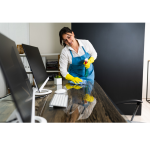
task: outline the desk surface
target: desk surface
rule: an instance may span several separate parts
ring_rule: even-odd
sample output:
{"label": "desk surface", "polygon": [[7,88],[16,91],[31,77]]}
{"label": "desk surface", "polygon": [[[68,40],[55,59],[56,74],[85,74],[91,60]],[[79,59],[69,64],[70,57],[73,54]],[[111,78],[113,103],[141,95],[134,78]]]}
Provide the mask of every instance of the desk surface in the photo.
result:
{"label": "desk surface", "polygon": [[[51,89],[53,92],[46,97],[42,99],[37,99],[35,104],[36,110],[36,115],[44,117],[48,122],[126,122],[126,118],[122,117],[118,110],[117,109],[113,104],[99,84],[95,81],[93,84],[89,84],[89,82],[86,86],[82,86],[82,88],[78,89],[70,88],[72,89],[67,90],[68,98],[69,96],[68,107],[66,108],[51,108],[50,109],[49,104],[54,94],[54,91],[58,89],[59,88],[66,88],[65,84],[66,85],[69,81],[63,80],[63,84],[58,86],[57,86],[52,83],[54,83],[53,81],[49,81],[45,87],[45,89]],[[85,94],[89,94],[89,95],[94,97],[94,101],[92,102],[86,102],[86,106],[84,103],[83,98]]]}

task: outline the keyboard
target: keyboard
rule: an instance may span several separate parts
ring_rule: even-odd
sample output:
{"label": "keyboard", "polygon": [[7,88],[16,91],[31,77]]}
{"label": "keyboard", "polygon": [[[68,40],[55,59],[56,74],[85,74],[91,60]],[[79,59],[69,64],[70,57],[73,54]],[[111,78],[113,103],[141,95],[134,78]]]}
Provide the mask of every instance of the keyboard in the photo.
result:
{"label": "keyboard", "polygon": [[62,94],[54,94],[54,95],[49,105],[49,107],[54,107],[52,106],[61,107],[67,107],[68,103],[68,95]]}

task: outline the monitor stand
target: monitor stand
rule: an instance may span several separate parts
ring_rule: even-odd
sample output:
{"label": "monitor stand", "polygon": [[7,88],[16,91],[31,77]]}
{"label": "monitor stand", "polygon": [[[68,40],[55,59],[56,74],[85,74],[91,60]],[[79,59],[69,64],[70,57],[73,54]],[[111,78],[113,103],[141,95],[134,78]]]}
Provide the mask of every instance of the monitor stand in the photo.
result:
{"label": "monitor stand", "polygon": [[[15,123],[23,123],[22,119],[21,119],[20,115],[17,110],[14,110],[13,112],[7,120],[6,122]],[[47,120],[45,118],[38,116],[34,116],[33,122],[30,123],[47,123]]]}
{"label": "monitor stand", "polygon": [[36,90],[35,95],[38,96],[46,95],[51,93],[52,91],[53,90],[43,89],[44,85],[45,86],[49,79],[49,76],[45,81],[40,88],[39,90],[38,88],[35,80],[34,78],[35,87],[36,85]]}
{"label": "monitor stand", "polygon": [[34,116],[35,120],[35,122],[42,123],[47,123],[47,120],[45,118],[38,116]]}
{"label": "monitor stand", "polygon": [[35,93],[36,96],[40,96],[49,94],[53,91],[46,89],[42,89],[40,93],[37,89],[37,91]]}
{"label": "monitor stand", "polygon": [[[47,120],[44,118],[39,116],[35,116],[35,92],[38,90],[34,88],[33,89],[33,94],[32,101],[31,116],[31,123],[36,123],[34,122],[43,123],[47,123]],[[19,113],[17,110],[18,109],[15,109],[8,119],[7,118],[6,122],[17,123],[23,123],[23,122]]]}

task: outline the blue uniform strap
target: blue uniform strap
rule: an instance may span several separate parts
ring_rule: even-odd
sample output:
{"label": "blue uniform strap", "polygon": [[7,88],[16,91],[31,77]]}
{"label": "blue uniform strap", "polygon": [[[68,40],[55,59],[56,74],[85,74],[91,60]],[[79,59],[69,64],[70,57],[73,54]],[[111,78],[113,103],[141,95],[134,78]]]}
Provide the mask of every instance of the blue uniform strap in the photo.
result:
{"label": "blue uniform strap", "polygon": [[[86,55],[86,52],[83,46],[82,47],[82,48],[84,51]],[[71,49],[70,52],[72,56],[73,59],[73,55]]]}
{"label": "blue uniform strap", "polygon": [[73,59],[73,55],[70,49],[70,52],[72,56]]}
{"label": "blue uniform strap", "polygon": [[84,51],[86,55],[86,52],[83,46],[82,47],[82,48]]}

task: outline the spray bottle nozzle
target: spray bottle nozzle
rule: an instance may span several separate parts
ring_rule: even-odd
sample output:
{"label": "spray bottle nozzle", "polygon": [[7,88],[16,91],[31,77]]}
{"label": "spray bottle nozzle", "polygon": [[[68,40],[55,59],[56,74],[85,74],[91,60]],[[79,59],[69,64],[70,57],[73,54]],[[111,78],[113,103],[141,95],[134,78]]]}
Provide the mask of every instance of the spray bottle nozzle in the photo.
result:
{"label": "spray bottle nozzle", "polygon": [[84,60],[85,64],[89,63],[88,62],[88,59],[87,58]]}

